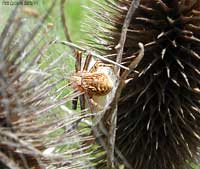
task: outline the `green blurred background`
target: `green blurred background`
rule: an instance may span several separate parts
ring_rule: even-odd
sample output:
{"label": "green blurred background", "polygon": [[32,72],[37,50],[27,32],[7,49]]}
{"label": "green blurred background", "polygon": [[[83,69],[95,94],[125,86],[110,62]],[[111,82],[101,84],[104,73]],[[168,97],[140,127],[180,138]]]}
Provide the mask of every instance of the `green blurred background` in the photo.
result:
{"label": "green blurred background", "polygon": [[[88,10],[84,10],[84,6],[90,6],[93,4],[88,0],[66,0],[65,7],[65,13],[67,17],[67,21],[72,38],[73,41],[76,42],[80,40],[83,36],[83,33],[81,33],[81,21],[83,21],[86,15],[87,11]],[[53,34],[54,32],[56,37],[64,38],[64,34],[62,28],[61,29],[60,14],[60,1],[58,0],[55,2],[57,3],[51,15],[46,22],[50,22],[54,24]],[[13,7],[12,5],[6,5],[2,2],[6,1],[10,1],[11,3],[11,0],[0,0],[0,28],[1,30],[10,12]],[[27,6],[37,10],[38,10],[41,15],[45,13],[45,12],[52,2],[52,0],[31,0],[38,2],[34,5]],[[19,0],[12,0],[13,2],[17,2]]]}

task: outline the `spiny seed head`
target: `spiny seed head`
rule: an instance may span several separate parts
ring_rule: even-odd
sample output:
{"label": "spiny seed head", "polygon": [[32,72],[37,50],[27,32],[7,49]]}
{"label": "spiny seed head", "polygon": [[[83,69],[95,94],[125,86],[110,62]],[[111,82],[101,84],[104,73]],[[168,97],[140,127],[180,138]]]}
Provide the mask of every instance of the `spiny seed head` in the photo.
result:
{"label": "spiny seed head", "polygon": [[[116,145],[133,169],[177,169],[190,168],[188,163],[193,162],[198,162],[199,158],[200,134],[200,94],[199,90],[200,86],[199,80],[200,74],[200,0],[141,0],[139,6],[136,10],[132,18],[127,34],[123,54],[122,62],[127,64],[131,62],[131,57],[138,49],[138,42],[143,42],[145,49],[144,57],[134,72],[130,73],[128,78],[130,79],[122,92],[117,114],[117,126]],[[96,31],[91,34],[93,40],[87,41],[88,46],[92,47],[100,53],[105,55],[117,53],[116,48],[119,42],[124,21],[132,0],[108,0],[104,2],[100,0],[97,3],[97,9],[91,12],[95,16],[91,19]],[[116,55],[112,55],[111,59],[116,60]]]}
{"label": "spiny seed head", "polygon": [[[78,94],[66,95],[63,99],[60,95],[65,88],[59,88],[63,82],[59,76],[55,81],[56,74],[54,70],[57,66],[58,60],[48,64],[41,57],[50,46],[48,34],[43,34],[43,29],[40,29],[49,13],[56,2],[54,0],[47,12],[38,22],[34,28],[29,27],[28,33],[25,28],[28,24],[29,18],[22,22],[23,18],[18,12],[19,5],[13,11],[0,36],[0,168],[6,168],[25,169],[32,168],[36,169],[54,167],[58,169],[63,167],[70,168],[81,168],[86,165],[85,158],[88,156],[83,153],[80,159],[80,151],[78,146],[81,141],[85,141],[84,137],[81,140],[74,123],[81,120],[80,115],[76,114],[63,105],[79,95]],[[66,151],[58,152],[59,147],[64,147],[68,147]],[[43,64],[49,66],[42,67]],[[19,18],[17,21],[13,18]],[[60,115],[65,113],[64,117]]]}

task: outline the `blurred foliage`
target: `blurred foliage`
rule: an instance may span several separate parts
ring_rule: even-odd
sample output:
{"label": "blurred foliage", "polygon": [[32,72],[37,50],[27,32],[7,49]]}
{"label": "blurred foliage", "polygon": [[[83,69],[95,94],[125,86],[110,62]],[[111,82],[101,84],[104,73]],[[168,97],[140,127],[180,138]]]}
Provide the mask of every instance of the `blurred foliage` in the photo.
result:
{"label": "blurred foliage", "polygon": [[[65,7],[65,13],[67,17],[67,21],[72,38],[75,42],[79,41],[83,36],[83,34],[81,34],[81,22],[85,16],[86,12],[86,10],[84,10],[84,6],[91,6],[91,2],[88,1],[90,0],[66,0]],[[54,9],[51,15],[47,20],[46,23],[50,22],[54,25],[53,32],[55,36],[59,37],[64,38],[64,34],[62,28],[61,29],[60,14],[60,1],[57,1],[57,4]],[[4,5],[2,4],[3,0],[1,0],[0,5],[0,11],[1,13],[0,18],[1,22],[0,29],[1,30],[5,22],[8,17],[10,12],[13,8],[13,6],[8,5]],[[51,0],[37,0],[37,4],[33,6],[27,6],[37,10],[39,10],[38,11],[40,15],[44,14],[51,2]]]}

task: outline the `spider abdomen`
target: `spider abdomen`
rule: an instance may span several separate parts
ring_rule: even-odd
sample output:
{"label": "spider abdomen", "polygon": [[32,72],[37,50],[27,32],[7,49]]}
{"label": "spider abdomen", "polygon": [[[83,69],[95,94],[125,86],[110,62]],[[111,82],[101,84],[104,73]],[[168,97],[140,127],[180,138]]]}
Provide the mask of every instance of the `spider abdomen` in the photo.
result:
{"label": "spider abdomen", "polygon": [[79,72],[72,78],[73,80],[73,87],[74,85],[76,89],[82,92],[84,92],[88,94],[91,97],[95,95],[96,96],[103,96],[108,94],[112,89],[113,85],[110,79],[106,74],[102,73],[94,72],[95,73]]}

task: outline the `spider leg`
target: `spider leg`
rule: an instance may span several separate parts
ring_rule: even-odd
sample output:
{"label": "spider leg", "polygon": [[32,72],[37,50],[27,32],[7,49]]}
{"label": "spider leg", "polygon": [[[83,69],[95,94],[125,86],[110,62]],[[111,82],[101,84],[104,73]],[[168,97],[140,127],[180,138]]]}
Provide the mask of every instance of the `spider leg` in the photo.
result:
{"label": "spider leg", "polygon": [[90,98],[89,101],[94,108],[102,109],[102,108],[97,102],[92,99],[94,98]]}
{"label": "spider leg", "polygon": [[101,110],[104,108],[98,104],[93,98],[92,96],[87,93],[86,92],[85,96],[87,103],[91,112],[98,111],[96,110]]}
{"label": "spider leg", "polygon": [[111,64],[104,63],[101,61],[96,61],[96,62],[90,70],[91,73],[96,72],[99,67],[108,67],[114,70],[114,66]]}
{"label": "spider leg", "polygon": [[95,63],[90,70],[91,73],[96,72],[97,69],[99,65],[100,64],[98,63],[102,61],[97,61]]}
{"label": "spider leg", "polygon": [[72,109],[74,110],[78,109],[77,108],[78,97],[74,98],[73,97],[72,104]]}
{"label": "spider leg", "polygon": [[80,106],[81,110],[85,110],[85,94],[82,94],[80,97]]}
{"label": "spider leg", "polygon": [[[91,57],[92,57],[89,53],[86,57],[85,62],[83,68],[83,72],[87,71],[89,66],[90,60],[91,62]],[[80,96],[80,106],[81,110],[84,110],[85,108],[85,94],[84,94]]]}
{"label": "spider leg", "polygon": [[[81,67],[82,57],[82,53],[80,51],[76,51],[76,55],[75,58],[76,56],[75,69],[76,73],[80,71],[81,71]],[[77,97],[73,99],[72,102],[72,109],[75,110],[77,109],[78,97]],[[82,96],[81,94],[80,99]],[[80,100],[82,100],[81,98]]]}
{"label": "spider leg", "polygon": [[76,73],[80,71],[81,71],[82,57],[82,52],[78,51],[76,53],[76,58],[75,67]]}
{"label": "spider leg", "polygon": [[83,71],[87,71],[92,57],[91,53],[90,55],[89,53],[86,57],[86,59],[84,64]]}

